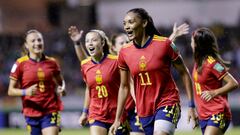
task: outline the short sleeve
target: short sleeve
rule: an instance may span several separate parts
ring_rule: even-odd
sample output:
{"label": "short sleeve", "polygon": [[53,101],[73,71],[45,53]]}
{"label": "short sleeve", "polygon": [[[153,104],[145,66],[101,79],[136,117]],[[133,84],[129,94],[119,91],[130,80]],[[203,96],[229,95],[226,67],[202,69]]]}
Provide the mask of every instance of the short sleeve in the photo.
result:
{"label": "short sleeve", "polygon": [[122,49],[121,48],[118,58],[118,67],[121,69],[128,70],[128,67],[124,58],[123,55]]}
{"label": "short sleeve", "polygon": [[54,62],[54,67],[55,65],[54,70],[54,75],[59,75],[61,71],[60,68],[59,64],[55,61]]}
{"label": "short sleeve", "polygon": [[86,73],[84,71],[84,66],[82,66],[81,69],[82,76],[85,83],[87,83],[86,77]]}
{"label": "short sleeve", "polygon": [[169,40],[166,41],[168,48],[168,55],[172,61],[176,60],[179,56],[179,52],[175,44]]}
{"label": "short sleeve", "polygon": [[11,79],[18,80],[20,79],[22,75],[20,63],[16,62],[15,62],[12,67],[11,69],[10,76]]}
{"label": "short sleeve", "polygon": [[214,62],[211,70],[211,73],[219,80],[220,80],[226,75],[227,71],[223,64],[222,64],[219,62],[215,62],[215,64]]}

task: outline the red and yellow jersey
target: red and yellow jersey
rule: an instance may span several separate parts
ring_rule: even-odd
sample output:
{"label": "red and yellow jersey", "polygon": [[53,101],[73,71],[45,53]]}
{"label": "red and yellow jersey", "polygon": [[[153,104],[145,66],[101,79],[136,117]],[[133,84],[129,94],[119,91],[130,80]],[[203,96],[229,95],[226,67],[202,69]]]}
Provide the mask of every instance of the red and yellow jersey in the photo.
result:
{"label": "red and yellow jersey", "polygon": [[40,62],[37,62],[29,58],[29,56],[25,56],[18,59],[13,66],[10,75],[10,79],[17,80],[19,84],[19,88],[21,89],[25,89],[35,84],[38,84],[38,89],[35,96],[23,96],[22,99],[23,109],[23,113],[25,116],[32,117],[37,117],[41,116],[62,110],[63,106],[60,99],[55,92],[56,86],[55,82],[54,81],[54,76],[60,74],[60,69],[58,65],[54,59],[46,56],[44,56]]}
{"label": "red and yellow jersey", "polygon": [[154,115],[155,111],[159,108],[163,106],[169,105],[173,105],[179,102],[179,93],[172,76],[170,70],[171,66],[171,62],[177,59],[179,55],[177,50],[175,46],[171,42],[169,39],[155,35],[155,36],[150,38],[143,47],[139,47],[133,43],[126,45],[121,49],[118,60],[119,64],[119,68],[126,70],[129,70],[133,79],[136,97],[136,101],[137,111],[139,117],[144,117]]}
{"label": "red and yellow jersey", "polygon": [[89,58],[86,59],[81,62],[81,68],[84,80],[86,83],[89,89],[90,102],[89,111],[89,121],[93,120],[91,119],[97,120],[108,123],[113,123],[115,118],[117,106],[117,102],[118,94],[120,83],[120,77],[117,60],[117,56],[111,55],[106,55],[101,61],[100,63],[96,63]]}
{"label": "red and yellow jersey", "polygon": [[214,98],[209,101],[208,102],[202,99],[201,96],[202,91],[209,91],[217,89],[221,87],[222,87],[222,79],[227,73],[227,71],[225,67],[217,60],[210,56],[203,62],[202,69],[201,73],[198,73],[196,67],[196,63],[192,74],[194,82],[194,90],[195,100],[197,107],[198,114],[200,119],[203,120],[210,118],[213,114],[224,113],[228,119],[231,119],[231,114],[230,109],[227,98],[227,95],[218,96]]}

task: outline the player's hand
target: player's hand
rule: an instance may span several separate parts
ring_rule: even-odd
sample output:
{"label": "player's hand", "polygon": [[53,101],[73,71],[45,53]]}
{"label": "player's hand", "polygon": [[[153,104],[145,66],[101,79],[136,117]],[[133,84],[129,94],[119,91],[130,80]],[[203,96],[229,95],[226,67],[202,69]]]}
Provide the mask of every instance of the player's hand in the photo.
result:
{"label": "player's hand", "polygon": [[188,123],[189,125],[191,119],[193,123],[193,127],[191,128],[195,129],[198,125],[198,118],[196,113],[195,108],[189,107],[188,112]]}
{"label": "player's hand", "polygon": [[177,27],[177,23],[174,23],[173,32],[170,36],[169,39],[173,42],[175,39],[176,38],[180,36],[185,35],[189,33],[189,25],[185,23],[184,23]]}
{"label": "player's hand", "polygon": [[35,84],[26,89],[26,96],[31,96],[35,95],[38,88],[37,84]]}
{"label": "player's hand", "polygon": [[201,98],[206,101],[208,102],[209,101],[215,97],[216,96],[216,92],[214,91],[205,91],[201,92]]}
{"label": "player's hand", "polygon": [[66,96],[66,91],[64,86],[58,86],[57,91],[57,93],[61,96]]}
{"label": "player's hand", "polygon": [[115,121],[112,125],[109,130],[109,135],[115,135],[117,131],[120,126],[120,122],[119,121]]}
{"label": "player's hand", "polygon": [[80,115],[79,122],[80,126],[83,126],[87,124],[87,113],[83,112],[82,111],[81,117]]}
{"label": "player's hand", "polygon": [[75,42],[80,41],[80,39],[81,39],[83,34],[83,30],[80,30],[80,32],[76,26],[70,26],[68,29],[68,33],[72,41]]}
{"label": "player's hand", "polygon": [[176,36],[174,37],[177,37],[188,34],[189,32],[189,25],[185,23],[184,23],[177,27],[177,23],[174,23],[173,32]]}

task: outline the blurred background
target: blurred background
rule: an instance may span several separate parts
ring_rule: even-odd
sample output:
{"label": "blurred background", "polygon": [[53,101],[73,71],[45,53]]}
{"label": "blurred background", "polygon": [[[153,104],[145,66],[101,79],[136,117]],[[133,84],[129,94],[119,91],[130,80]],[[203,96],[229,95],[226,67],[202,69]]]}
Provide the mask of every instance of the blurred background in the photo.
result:
{"label": "blurred background", "polygon": [[[11,97],[7,96],[7,91],[9,80],[9,74],[12,66],[16,59],[21,56],[21,49],[23,45],[23,36],[26,31],[30,29],[36,29],[43,33],[45,42],[45,51],[47,55],[55,57],[59,61],[66,83],[67,91],[68,95],[63,98],[65,109],[62,114],[62,125],[66,128],[79,128],[77,121],[81,113],[83,103],[85,86],[81,76],[79,62],[75,54],[73,45],[67,34],[68,26],[75,25],[86,32],[91,29],[103,29],[110,38],[112,34],[123,32],[123,26],[122,24],[124,16],[129,9],[139,7],[145,8],[153,18],[156,26],[163,35],[170,36],[174,22],[180,24],[186,21],[190,26],[190,34],[177,39],[176,44],[180,51],[191,73],[193,64],[192,52],[190,45],[190,40],[191,32],[199,27],[209,27],[217,36],[221,54],[225,60],[231,61],[230,73],[240,82],[240,0],[1,0],[0,3],[0,128],[14,127],[25,128],[25,121],[22,116],[21,111],[21,101],[19,97]],[[233,115],[233,121],[230,127],[235,127],[240,126],[240,92],[239,89],[229,94],[229,99]],[[186,108],[187,103],[182,82],[178,74],[173,69],[173,75],[177,83],[181,93],[182,115],[179,126],[179,130],[189,130],[191,126],[186,126]]]}

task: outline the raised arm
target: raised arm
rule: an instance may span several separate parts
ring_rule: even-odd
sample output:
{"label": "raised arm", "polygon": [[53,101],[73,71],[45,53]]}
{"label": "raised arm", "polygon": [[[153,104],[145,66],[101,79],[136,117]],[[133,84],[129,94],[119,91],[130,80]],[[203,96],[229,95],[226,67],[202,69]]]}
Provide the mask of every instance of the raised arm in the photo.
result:
{"label": "raised arm", "polygon": [[185,23],[184,23],[177,27],[177,25],[178,24],[174,23],[173,31],[171,35],[169,37],[169,41],[170,39],[173,43],[177,37],[188,34],[189,32],[189,25]]}
{"label": "raised arm", "polygon": [[119,90],[118,95],[117,110],[115,120],[109,131],[109,134],[115,134],[117,130],[120,125],[121,116],[122,116],[124,109],[127,98],[130,91],[129,80],[130,82],[129,77],[129,71],[127,70],[120,69],[120,73],[121,81]]}
{"label": "raised arm", "polygon": [[173,64],[176,69],[179,73],[182,78],[183,82],[185,86],[185,88],[187,95],[189,103],[188,106],[189,107],[188,114],[188,121],[189,123],[191,118],[192,119],[194,123],[193,128],[197,127],[198,123],[195,109],[193,93],[193,89],[192,80],[190,76],[189,72],[186,66],[183,61],[182,57],[180,55],[174,62],[173,60]]}
{"label": "raised arm", "polygon": [[68,33],[70,37],[74,44],[75,51],[79,61],[80,61],[80,62],[86,58],[87,58],[88,55],[87,54],[85,51],[85,50],[80,40],[81,40],[83,33],[82,29],[80,32],[76,26],[70,26],[68,30]]}

